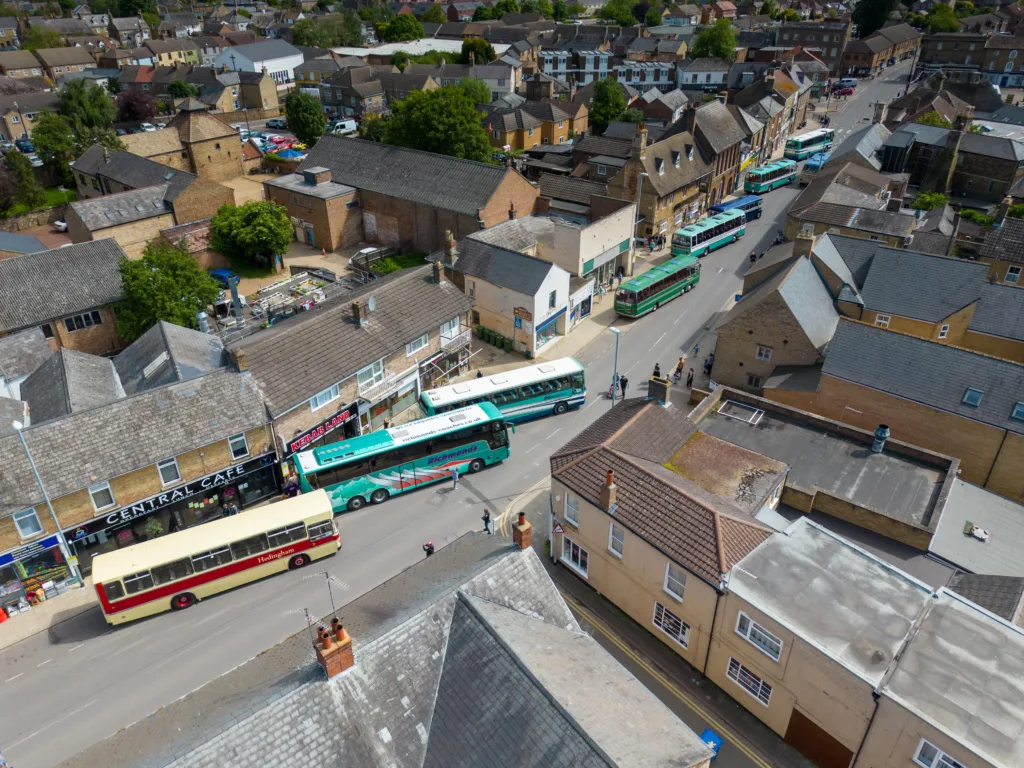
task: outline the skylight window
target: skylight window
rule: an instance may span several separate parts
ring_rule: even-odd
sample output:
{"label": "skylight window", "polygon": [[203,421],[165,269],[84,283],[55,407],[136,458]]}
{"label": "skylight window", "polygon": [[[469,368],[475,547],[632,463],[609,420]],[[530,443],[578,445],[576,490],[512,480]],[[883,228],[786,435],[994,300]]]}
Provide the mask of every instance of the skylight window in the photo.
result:
{"label": "skylight window", "polygon": [[1010,417],[1015,420],[1024,421],[1024,402],[1017,401],[1014,406]]}
{"label": "skylight window", "polygon": [[978,389],[968,387],[965,392],[962,401],[962,403],[972,407],[978,407],[982,401],[983,391]]}

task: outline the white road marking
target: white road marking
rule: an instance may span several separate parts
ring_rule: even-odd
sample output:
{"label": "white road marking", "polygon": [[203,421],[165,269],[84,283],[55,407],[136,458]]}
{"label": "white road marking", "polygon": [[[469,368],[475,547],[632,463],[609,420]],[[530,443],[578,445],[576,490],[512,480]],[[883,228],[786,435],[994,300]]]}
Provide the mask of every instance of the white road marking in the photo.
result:
{"label": "white road marking", "polygon": [[53,658],[51,658],[39,664],[37,664],[37,668],[41,667],[53,661]]}
{"label": "white road marking", "polygon": [[82,643],[78,645],[71,649],[69,649],[69,652],[73,652],[78,649],[84,646],[84,643]]}
{"label": "white road marking", "polygon": [[43,728],[34,732],[15,742],[6,745],[7,749],[11,749],[38,735],[59,722],[64,720],[97,703],[99,699],[95,699],[53,721]]}
{"label": "white road marking", "polygon": [[673,325],[677,324],[681,321],[688,311],[688,309],[687,309],[674,321]]}
{"label": "white road marking", "polygon": [[532,447],[528,449],[523,453],[528,454],[537,448],[540,447],[540,444],[537,444]]}
{"label": "white road marking", "polygon": [[600,399],[600,396],[599,396],[593,400],[590,404],[586,406],[583,410],[587,410],[598,403]]}
{"label": "white road marking", "polygon": [[24,673],[20,673],[18,674],[13,676],[4,681],[6,682],[10,682],[22,676],[23,676]]}
{"label": "white road marking", "polygon": [[560,427],[552,432],[548,437],[549,438],[553,437],[559,432],[563,429]]}
{"label": "white road marking", "polygon": [[654,344],[650,347],[648,351],[650,352],[651,351],[664,339],[667,334],[663,333]]}

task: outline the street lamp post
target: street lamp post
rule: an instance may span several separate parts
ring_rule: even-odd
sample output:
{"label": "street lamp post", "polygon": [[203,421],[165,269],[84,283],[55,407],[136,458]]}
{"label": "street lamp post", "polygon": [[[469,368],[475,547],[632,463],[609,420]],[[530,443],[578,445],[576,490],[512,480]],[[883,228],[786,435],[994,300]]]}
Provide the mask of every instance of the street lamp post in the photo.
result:
{"label": "street lamp post", "polygon": [[635,245],[635,239],[638,235],[638,231],[641,218],[642,192],[644,178],[648,177],[647,172],[641,172],[639,175],[639,179],[637,201],[637,217],[634,228],[634,247]]}
{"label": "street lamp post", "polygon": [[13,421],[12,425],[18,435],[28,460],[37,484],[43,496],[52,518],[55,526],[61,551],[70,566],[74,578],[79,584],[83,583],[82,577],[77,564],[72,564],[70,549],[51,501],[40,476],[33,458],[23,434],[24,425],[18,421]]}
{"label": "street lamp post", "polygon": [[611,384],[611,396],[612,404],[614,407],[616,396],[616,391],[618,383],[617,365],[620,333],[619,329],[611,326],[608,330],[615,335],[615,348],[613,368],[613,374]]}
{"label": "street lamp post", "polygon": [[251,130],[250,125],[248,120],[247,107],[244,93],[244,89],[241,82],[240,72],[237,69],[235,59],[235,55],[232,53],[229,57],[232,63],[232,70],[235,71],[238,77],[238,87],[241,98],[243,110],[247,131]]}

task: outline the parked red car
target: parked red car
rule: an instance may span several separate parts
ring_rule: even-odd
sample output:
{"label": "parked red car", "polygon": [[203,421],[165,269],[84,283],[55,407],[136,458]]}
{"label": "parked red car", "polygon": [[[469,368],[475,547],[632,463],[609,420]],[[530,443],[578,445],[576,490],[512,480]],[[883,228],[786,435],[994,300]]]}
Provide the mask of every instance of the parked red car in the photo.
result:
{"label": "parked red car", "polygon": [[849,96],[854,95],[855,89],[851,87],[844,87],[837,90],[836,93],[839,96]]}

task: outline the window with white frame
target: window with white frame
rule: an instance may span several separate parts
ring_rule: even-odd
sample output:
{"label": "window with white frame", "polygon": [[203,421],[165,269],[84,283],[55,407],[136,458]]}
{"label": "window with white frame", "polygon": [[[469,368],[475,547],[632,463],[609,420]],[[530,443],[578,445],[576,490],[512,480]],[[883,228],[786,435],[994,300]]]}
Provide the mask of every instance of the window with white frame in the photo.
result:
{"label": "window with white frame", "polygon": [[948,324],[943,324],[940,329],[938,336],[939,339],[945,339],[948,335],[950,327]]}
{"label": "window with white frame", "polygon": [[167,486],[180,481],[181,477],[180,471],[176,459],[172,458],[162,461],[157,464],[162,484]]}
{"label": "window with white frame", "polygon": [[440,335],[443,340],[448,340],[452,339],[459,334],[461,326],[459,317],[457,316],[440,325]]}
{"label": "window with white frame", "polygon": [[761,360],[767,361],[771,359],[772,348],[760,345],[759,345],[758,344],[756,352],[756,359]]}
{"label": "window with white frame", "polygon": [[727,668],[727,677],[735,682],[763,705],[768,706],[772,690],[771,685],[765,682],[739,662],[730,657]]}
{"label": "window with white frame", "polygon": [[956,760],[925,739],[922,739],[913,758],[916,763],[927,768],[967,768],[964,764]]}
{"label": "window with white frame", "polygon": [[244,433],[239,433],[229,437],[228,441],[233,460],[237,460],[245,457],[249,455],[249,449],[246,437]]}
{"label": "window with white frame", "polygon": [[411,356],[428,345],[428,334],[424,333],[421,336],[406,344],[405,349],[406,355],[407,357]]}
{"label": "window with white frame", "polygon": [[736,627],[736,633],[774,660],[778,661],[781,655],[783,642],[744,613],[739,611]]}
{"label": "window with white frame", "polygon": [[682,602],[684,596],[686,579],[685,572],[671,562],[667,562],[663,586],[663,590],[668,594]]}
{"label": "window with white frame", "polygon": [[104,482],[93,486],[88,489],[94,508],[98,511],[114,506],[117,503],[108,482]]}
{"label": "window with white frame", "polygon": [[875,320],[875,326],[884,328],[888,328],[891,320],[891,316],[884,314],[877,314]]}
{"label": "window with white frame", "polygon": [[563,544],[561,561],[585,577],[588,575],[588,563],[589,557],[588,552],[566,536],[563,535]]}
{"label": "window with white frame", "polygon": [[12,516],[17,530],[21,539],[24,540],[43,533],[43,528],[35,509],[31,508],[17,512]]}
{"label": "window with white frame", "polygon": [[557,120],[557,128],[561,129],[562,127],[563,129],[564,122],[563,120],[559,120],[558,122]]}
{"label": "window with white frame", "polygon": [[314,395],[310,400],[310,408],[314,411],[319,409],[336,399],[340,397],[339,386],[336,384]]}
{"label": "window with white frame", "polygon": [[357,372],[357,378],[360,390],[362,390],[376,385],[383,381],[385,376],[384,371],[383,360],[378,360]]}
{"label": "window with white frame", "polygon": [[608,548],[613,554],[621,559],[623,553],[624,529],[614,523],[610,523],[609,534]]}
{"label": "window with white frame", "polygon": [[607,166],[599,164],[597,166],[597,174],[600,176],[605,176],[607,173]]}
{"label": "window with white frame", "polygon": [[1021,267],[1012,266],[1007,268],[1007,271],[1003,282],[1014,283],[1018,283],[1021,272]]}
{"label": "window with white frame", "polygon": [[564,513],[565,519],[573,525],[578,527],[579,501],[577,497],[571,492],[567,492],[564,504]]}
{"label": "window with white frame", "polygon": [[656,602],[654,610],[653,624],[674,640],[685,648],[688,647],[688,638],[690,627],[678,617],[660,603]]}

